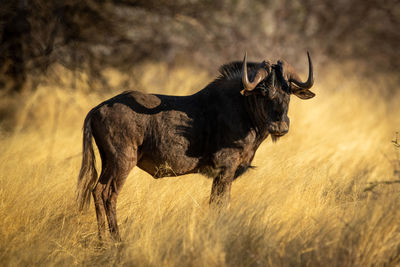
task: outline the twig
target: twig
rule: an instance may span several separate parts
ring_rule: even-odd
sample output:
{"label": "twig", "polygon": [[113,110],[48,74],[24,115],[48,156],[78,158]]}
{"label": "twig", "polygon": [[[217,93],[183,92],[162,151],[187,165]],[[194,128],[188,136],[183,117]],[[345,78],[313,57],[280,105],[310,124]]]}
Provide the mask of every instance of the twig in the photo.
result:
{"label": "twig", "polygon": [[389,185],[397,183],[400,183],[400,180],[390,180],[388,181],[381,181],[369,182],[369,186],[364,189],[364,192],[371,191],[377,186],[382,184]]}
{"label": "twig", "polygon": [[396,148],[400,148],[400,145],[398,137],[399,133],[400,132],[396,132],[396,136],[395,140],[392,140],[392,142]]}

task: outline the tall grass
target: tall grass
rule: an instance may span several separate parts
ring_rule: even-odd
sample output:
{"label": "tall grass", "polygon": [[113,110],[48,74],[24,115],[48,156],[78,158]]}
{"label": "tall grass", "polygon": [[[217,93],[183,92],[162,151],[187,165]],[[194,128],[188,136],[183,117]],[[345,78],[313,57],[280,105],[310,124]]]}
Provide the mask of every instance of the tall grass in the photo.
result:
{"label": "tall grass", "polygon": [[[318,96],[311,100],[302,101],[292,97],[289,114],[291,125],[290,132],[276,143],[266,140],[257,152],[254,162],[257,168],[248,172],[233,184],[230,209],[217,214],[207,206],[212,181],[199,175],[194,175],[156,180],[137,168],[132,171],[119,197],[118,210],[120,228],[123,241],[119,244],[107,242],[101,246],[98,242],[94,208],[81,214],[76,210],[74,193],[81,160],[81,132],[83,119],[93,105],[118,92],[112,91],[101,95],[43,86],[33,93],[1,100],[3,114],[12,109],[2,123],[0,165],[0,262],[5,266],[38,265],[72,265],[195,266],[352,266],[383,265],[392,266],[400,264],[400,208],[399,185],[379,185],[369,191],[364,190],[370,182],[394,179],[392,166],[389,160],[395,158],[391,141],[400,126],[400,111],[395,105],[400,96],[383,97],[379,90],[369,90],[365,87],[385,87],[386,80],[370,81],[338,72],[333,65],[329,76],[316,78],[315,92]],[[202,88],[210,78],[206,73],[184,68],[168,72],[164,65],[147,65],[140,80],[140,90],[159,93],[188,94]]]}

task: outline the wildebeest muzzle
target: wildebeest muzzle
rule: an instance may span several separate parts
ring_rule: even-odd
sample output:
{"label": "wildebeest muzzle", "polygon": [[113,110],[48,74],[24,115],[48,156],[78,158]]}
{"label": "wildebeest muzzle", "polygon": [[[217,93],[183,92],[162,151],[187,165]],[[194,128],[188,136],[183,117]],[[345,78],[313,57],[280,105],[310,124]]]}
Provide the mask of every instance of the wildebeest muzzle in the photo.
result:
{"label": "wildebeest muzzle", "polygon": [[289,120],[287,117],[287,120],[274,122],[271,122],[268,127],[268,132],[272,135],[278,137],[285,135],[289,130]]}

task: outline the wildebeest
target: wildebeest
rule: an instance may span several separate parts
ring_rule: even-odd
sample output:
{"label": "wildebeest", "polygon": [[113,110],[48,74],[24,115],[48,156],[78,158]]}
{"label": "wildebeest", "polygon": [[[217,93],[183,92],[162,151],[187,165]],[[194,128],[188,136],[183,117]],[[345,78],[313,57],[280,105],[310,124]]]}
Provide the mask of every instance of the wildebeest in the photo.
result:
{"label": "wildebeest", "polygon": [[[232,181],[248,169],[260,144],[270,135],[274,141],[288,132],[289,128],[288,107],[291,93],[302,99],[309,99],[316,95],[309,90],[314,83],[312,62],[308,52],[309,75],[306,82],[301,82],[299,76],[285,60],[279,60],[275,65],[268,61],[247,64],[246,54],[242,62],[233,62],[220,67],[220,76],[199,92],[188,96],[178,96],[147,94],[136,91],[128,91],[107,100],[92,109],[85,118],[83,130],[83,159],[78,181],[77,199],[81,209],[89,204],[91,192],[94,199],[100,238],[105,235],[105,215],[107,218],[110,232],[113,239],[120,240],[116,214],[117,197],[130,171],[136,166],[157,178],[194,173],[200,173],[213,178],[210,200],[210,204],[224,204],[229,202]],[[102,162],[101,175],[97,176],[95,165],[95,156],[92,144],[92,136],[96,142]]]}

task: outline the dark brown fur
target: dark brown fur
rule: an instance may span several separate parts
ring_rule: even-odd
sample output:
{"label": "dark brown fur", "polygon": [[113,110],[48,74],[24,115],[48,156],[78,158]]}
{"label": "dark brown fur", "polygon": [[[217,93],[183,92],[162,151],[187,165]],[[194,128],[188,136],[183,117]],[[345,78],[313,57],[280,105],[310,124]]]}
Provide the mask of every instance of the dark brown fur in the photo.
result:
{"label": "dark brown fur", "polygon": [[[239,94],[243,87],[241,79],[241,63],[235,62],[220,67],[221,76],[196,94],[188,96],[176,96],[145,94],[137,91],[124,92],[102,103],[90,111],[84,122],[83,159],[78,184],[78,201],[81,209],[89,204],[91,192],[95,205],[100,237],[104,237],[105,227],[105,217],[107,217],[110,231],[114,239],[120,240],[116,216],[117,197],[130,171],[136,166],[157,178],[194,173],[201,173],[213,178],[210,203],[229,203],[231,182],[248,169],[259,145],[270,134],[274,136],[274,140],[288,132],[289,122],[287,115],[290,92],[287,81],[282,73],[273,69],[272,73],[258,85],[256,89],[246,96]],[[95,159],[91,140],[92,136],[96,142],[102,161],[102,170],[98,180],[95,166]],[[258,64],[250,63],[248,67],[249,76],[253,75]],[[269,91],[274,87],[277,92],[275,96],[270,96]]]}

